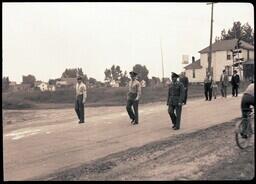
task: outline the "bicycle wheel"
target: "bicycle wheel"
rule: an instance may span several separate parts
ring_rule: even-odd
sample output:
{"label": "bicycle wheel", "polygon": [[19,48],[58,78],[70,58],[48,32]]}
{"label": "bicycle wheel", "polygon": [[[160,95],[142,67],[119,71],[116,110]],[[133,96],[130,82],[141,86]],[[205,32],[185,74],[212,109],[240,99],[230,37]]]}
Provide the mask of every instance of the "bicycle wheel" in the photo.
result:
{"label": "bicycle wheel", "polygon": [[[243,128],[243,126],[242,121],[240,122],[238,122],[236,126],[235,137],[236,143],[240,149],[244,149],[248,147],[249,146],[250,138],[252,136],[249,136],[251,135],[247,136],[247,138],[242,137],[242,133],[241,135]],[[248,135],[247,133],[247,131],[243,132],[247,135]]]}

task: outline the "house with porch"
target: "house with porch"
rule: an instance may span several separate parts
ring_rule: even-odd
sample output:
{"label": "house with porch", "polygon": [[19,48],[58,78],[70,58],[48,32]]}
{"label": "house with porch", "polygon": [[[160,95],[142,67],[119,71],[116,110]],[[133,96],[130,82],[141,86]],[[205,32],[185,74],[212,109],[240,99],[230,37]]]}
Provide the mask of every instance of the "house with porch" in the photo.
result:
{"label": "house with porch", "polygon": [[[230,40],[225,40],[217,41],[212,44],[212,57],[211,72],[215,81],[219,81],[223,70],[224,68],[231,79],[231,77],[235,68],[243,81],[243,79],[251,78],[252,73],[247,71],[248,69],[245,70],[247,73],[246,77],[244,76],[244,66],[247,65],[254,67],[254,46],[246,42],[241,40],[241,44],[239,49],[239,53],[234,56],[231,50],[235,50],[237,43],[238,39],[234,39]],[[190,82],[199,82],[199,83],[203,82],[207,72],[208,72],[208,60],[209,46],[199,51],[200,55],[200,59],[191,61],[193,62],[184,67],[187,78],[188,77]]]}

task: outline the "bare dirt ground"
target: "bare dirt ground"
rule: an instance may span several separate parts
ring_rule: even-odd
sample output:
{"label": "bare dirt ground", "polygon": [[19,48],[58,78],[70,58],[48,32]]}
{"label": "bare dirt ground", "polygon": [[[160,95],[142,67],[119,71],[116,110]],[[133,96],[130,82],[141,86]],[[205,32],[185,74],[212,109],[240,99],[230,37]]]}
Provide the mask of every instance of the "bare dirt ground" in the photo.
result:
{"label": "bare dirt ground", "polygon": [[104,157],[78,167],[70,169],[60,173],[56,173],[40,178],[46,180],[131,180],[237,180],[251,180],[254,176],[254,147],[250,147],[242,152],[236,145],[234,141],[234,135],[235,121],[225,123],[189,134],[183,134],[160,141],[150,143],[140,147],[131,149]]}
{"label": "bare dirt ground", "polygon": [[78,124],[74,109],[26,110],[17,111],[13,110],[4,111],[3,137],[4,159],[4,181],[17,180],[207,180],[232,179],[245,180],[254,178],[254,146],[245,151],[240,150],[235,144],[234,134],[235,122],[240,116],[240,105],[241,95],[237,98],[228,97],[224,99],[219,98],[210,102],[199,99],[189,101],[182,111],[181,129],[177,132],[171,129],[170,119],[167,110],[167,106],[163,103],[144,104],[139,106],[140,118],[140,125],[132,126],[129,122],[125,107],[97,107],[86,108],[86,124]]}

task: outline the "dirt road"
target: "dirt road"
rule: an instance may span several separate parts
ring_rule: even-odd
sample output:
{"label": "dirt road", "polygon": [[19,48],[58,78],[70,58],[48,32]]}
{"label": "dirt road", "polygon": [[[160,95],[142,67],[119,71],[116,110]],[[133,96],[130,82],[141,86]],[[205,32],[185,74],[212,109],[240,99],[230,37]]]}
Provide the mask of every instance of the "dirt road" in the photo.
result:
{"label": "dirt road", "polygon": [[[240,97],[236,98],[229,97],[225,99],[218,99],[210,102],[199,99],[191,101],[183,108],[181,128],[178,132],[171,129],[170,119],[167,112],[167,106],[162,103],[145,104],[140,106],[140,124],[136,126],[131,126],[124,107],[102,107],[86,109],[87,124],[78,124],[73,109],[48,110],[4,111],[4,180],[102,180],[164,180],[201,179],[214,178],[214,172],[207,173],[212,170],[219,170],[218,167],[222,167],[221,163],[230,159],[251,161],[252,151],[242,152],[234,145],[233,133],[234,123],[230,121],[240,116]],[[221,176],[215,171],[215,176],[229,179],[233,177],[232,173]],[[243,174],[239,179],[249,179],[252,175],[248,172]],[[254,172],[254,162],[247,169]],[[207,130],[203,130],[214,125],[219,126]],[[245,156],[240,158],[238,155]],[[222,122],[231,122],[225,124]]]}

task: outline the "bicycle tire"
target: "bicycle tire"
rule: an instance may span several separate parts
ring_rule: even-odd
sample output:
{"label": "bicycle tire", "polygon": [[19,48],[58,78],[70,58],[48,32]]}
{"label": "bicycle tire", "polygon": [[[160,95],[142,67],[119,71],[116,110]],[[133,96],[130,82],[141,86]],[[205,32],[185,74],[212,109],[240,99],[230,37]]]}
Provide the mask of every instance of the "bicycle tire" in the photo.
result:
{"label": "bicycle tire", "polygon": [[235,138],[237,146],[241,149],[245,149],[249,146],[250,138],[251,137],[245,138],[244,139],[241,135],[242,127],[242,121],[240,122],[238,122],[236,128],[235,134]]}

